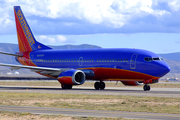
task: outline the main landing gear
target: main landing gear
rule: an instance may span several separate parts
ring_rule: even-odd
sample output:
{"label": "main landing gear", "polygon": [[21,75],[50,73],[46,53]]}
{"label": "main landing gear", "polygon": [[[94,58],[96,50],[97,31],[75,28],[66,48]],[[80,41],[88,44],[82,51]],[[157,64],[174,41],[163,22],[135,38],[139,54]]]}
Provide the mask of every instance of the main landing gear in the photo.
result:
{"label": "main landing gear", "polygon": [[62,89],[72,89],[72,85],[65,85],[61,84]]}
{"label": "main landing gear", "polygon": [[151,85],[145,84],[143,88],[145,92],[146,91],[149,91],[151,89],[150,86]]}
{"label": "main landing gear", "polygon": [[105,83],[101,81],[99,82],[95,82],[94,87],[96,90],[100,90],[98,89],[103,90],[104,90],[105,86]]}

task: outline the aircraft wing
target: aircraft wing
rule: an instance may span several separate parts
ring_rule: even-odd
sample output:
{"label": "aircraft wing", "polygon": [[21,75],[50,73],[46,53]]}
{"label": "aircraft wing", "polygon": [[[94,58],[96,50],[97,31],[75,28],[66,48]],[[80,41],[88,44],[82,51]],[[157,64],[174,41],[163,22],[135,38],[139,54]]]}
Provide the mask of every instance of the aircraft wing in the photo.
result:
{"label": "aircraft wing", "polygon": [[29,69],[35,72],[39,72],[39,73],[53,76],[58,76],[63,70],[58,68],[54,68],[42,67],[29,66],[21,65],[8,64],[0,63],[0,67],[1,66],[11,67],[12,70],[14,70],[22,68]]}

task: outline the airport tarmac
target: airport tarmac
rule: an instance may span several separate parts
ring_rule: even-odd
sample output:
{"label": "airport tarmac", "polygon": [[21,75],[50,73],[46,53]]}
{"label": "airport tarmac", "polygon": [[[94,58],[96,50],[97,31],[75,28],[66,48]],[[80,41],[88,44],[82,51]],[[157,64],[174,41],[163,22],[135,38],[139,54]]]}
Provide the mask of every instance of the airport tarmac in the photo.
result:
{"label": "airport tarmac", "polygon": [[76,109],[52,108],[37,107],[33,107],[15,106],[0,106],[0,111],[6,111],[21,112],[25,112],[35,114],[41,114],[56,115],[60,115],[58,114],[69,116],[91,117],[115,117],[133,119],[143,119],[160,120],[178,120],[180,119],[180,115],[178,114],[171,114],[157,113],[153,113],[137,112],[133,112],[115,111],[111,111],[93,110],[88,110]]}
{"label": "airport tarmac", "polygon": [[163,97],[180,97],[180,88],[153,88],[149,91],[143,91],[143,89],[139,87],[106,87],[106,89],[104,90],[96,90],[92,87],[86,87],[74,86],[73,89],[68,90],[64,90],[57,86],[9,86],[1,85],[0,88],[0,92],[17,92],[42,93],[46,93],[63,94],[82,94],[99,95],[121,95],[138,96],[146,96]]}

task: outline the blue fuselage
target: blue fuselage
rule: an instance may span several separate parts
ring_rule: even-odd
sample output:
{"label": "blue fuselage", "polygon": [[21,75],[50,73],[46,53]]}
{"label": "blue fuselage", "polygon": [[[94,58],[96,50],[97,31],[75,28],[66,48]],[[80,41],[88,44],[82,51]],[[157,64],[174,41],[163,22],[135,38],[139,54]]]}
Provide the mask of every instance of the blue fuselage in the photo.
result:
{"label": "blue fuselage", "polygon": [[[149,51],[138,49],[92,49],[70,50],[57,50],[50,49],[46,50],[39,50],[30,52],[29,56],[32,62],[37,66],[41,67],[62,68],[84,69],[88,69],[93,70],[96,74],[97,77],[98,76],[103,76],[101,75],[97,75],[103,72],[99,72],[99,69],[104,69],[103,73],[105,77],[102,79],[113,79],[117,78],[121,79],[125,79],[124,77],[120,78],[122,71],[127,76],[131,76],[131,72],[133,76],[128,78],[132,79],[142,79],[141,74],[157,78],[164,76],[165,74],[169,72],[170,68],[158,55]],[[117,75],[113,77],[107,78],[112,75],[106,75],[108,74],[113,74],[107,70],[105,69],[119,70],[119,75]],[[153,60],[149,61],[145,60],[145,58],[150,58]],[[137,74],[133,77],[135,73],[139,73]]]}

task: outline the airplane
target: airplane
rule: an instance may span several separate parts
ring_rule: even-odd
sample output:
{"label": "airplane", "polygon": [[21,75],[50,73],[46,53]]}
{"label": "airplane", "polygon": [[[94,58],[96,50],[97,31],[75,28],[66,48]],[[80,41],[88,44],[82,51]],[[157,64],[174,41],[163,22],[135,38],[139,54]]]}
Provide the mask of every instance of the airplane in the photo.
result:
{"label": "airplane", "polygon": [[11,67],[11,69],[18,69],[22,68],[29,69],[35,72],[45,76],[57,79],[61,85],[62,89],[72,89],[73,85],[79,85],[83,84],[87,80],[92,80],[96,81],[93,87],[97,90],[101,90],[105,89],[105,81],[121,81],[124,85],[133,86],[144,85],[144,91],[150,91],[150,84],[158,82],[161,77],[167,74],[170,70],[169,66],[161,57],[154,53],[146,50],[130,48],[114,48],[90,49],[65,49],[61,50],[57,49],[53,49],[37,41],[34,36],[30,28],[20,7],[21,6],[14,6],[14,10],[16,26],[18,42],[19,47],[19,51],[15,54],[4,52],[0,52],[2,54],[8,55],[15,56],[16,61],[23,65],[17,65],[0,63],[0,66],[4,66]]}

